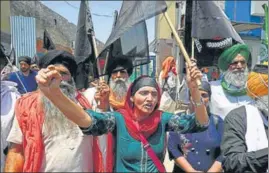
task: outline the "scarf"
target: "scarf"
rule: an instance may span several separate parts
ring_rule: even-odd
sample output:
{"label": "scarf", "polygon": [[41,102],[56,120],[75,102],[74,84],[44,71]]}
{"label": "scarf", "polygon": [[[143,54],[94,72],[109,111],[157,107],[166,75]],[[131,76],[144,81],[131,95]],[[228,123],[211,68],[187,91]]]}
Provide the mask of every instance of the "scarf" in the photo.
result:
{"label": "scarf", "polygon": [[[108,133],[107,136],[107,149],[106,160],[106,164],[105,168],[106,168],[105,172],[113,172],[114,164],[114,149],[115,143],[114,138],[112,134],[113,133]],[[114,93],[111,93],[109,97],[109,101],[110,105],[115,110],[122,109],[124,106],[125,100],[125,98],[123,102],[122,100],[121,102],[116,100]]]}
{"label": "scarf", "polygon": [[[42,129],[44,121],[44,116],[43,107],[39,95],[41,94],[37,91],[30,93],[26,94],[17,101],[16,106],[15,112],[18,122],[23,134],[23,140],[24,158],[26,158],[24,162],[23,168],[23,172],[39,172],[41,167],[43,157],[44,149],[44,145],[42,135]],[[102,161],[101,152],[99,148],[97,136],[96,138],[93,138],[93,148],[94,172],[102,172],[103,168],[101,165]],[[87,109],[92,108],[86,99],[81,93],[77,92],[76,98],[82,107]]]}
{"label": "scarf", "polygon": [[39,98],[40,93],[36,90],[35,92],[27,93],[17,100],[15,108],[15,114],[22,132],[23,136],[23,148],[25,161],[23,167],[23,172],[39,172],[41,167],[43,157],[44,149],[44,145],[42,137],[42,127],[44,120],[44,114],[42,105],[40,97]]}
{"label": "scarf", "polygon": [[168,77],[168,72],[169,74],[170,70],[173,70],[172,71],[176,76],[176,70],[175,68],[171,69],[171,67],[172,62],[176,61],[174,59],[174,57],[170,56],[168,57],[163,61],[162,66],[162,79],[164,79]]}
{"label": "scarf", "polygon": [[[130,135],[135,139],[140,141],[140,138],[138,134],[139,132],[135,131],[136,127],[135,129],[133,126],[132,110],[130,106],[130,101],[126,100],[125,99],[124,104],[123,104],[119,102],[115,102],[115,99],[113,99],[113,96],[110,96],[110,103],[114,110],[117,110],[123,115],[127,129]],[[159,123],[160,121],[161,112],[159,111],[155,111],[150,117],[144,120],[138,124],[141,133],[146,137],[148,137],[156,131]],[[113,136],[111,133],[107,133],[107,144],[106,163],[106,167],[105,165],[106,170],[103,172],[113,172],[115,160],[115,156],[114,151],[115,141]],[[133,84],[129,87],[126,98],[130,98],[131,94],[131,88],[133,88]],[[160,100],[160,90],[158,86],[158,90],[159,96],[158,100]]]}
{"label": "scarf", "polygon": [[[125,121],[126,127],[130,135],[135,139],[139,141],[140,141],[140,138],[139,133],[141,133],[147,138],[151,136],[157,129],[161,119],[161,116],[162,112],[158,110],[158,106],[155,109],[150,116],[140,121],[134,121],[135,117],[133,115],[134,112],[132,104],[130,100],[128,99],[125,102],[124,108],[119,110],[119,111],[123,116]],[[131,92],[135,82],[129,87],[126,98],[132,98],[131,97]],[[161,94],[159,86],[156,87],[156,88],[158,92],[158,101],[157,105],[158,105],[160,100]],[[139,80],[144,77],[143,76],[137,79],[138,80]],[[133,126],[137,126],[139,131],[135,130],[138,129]]]}
{"label": "scarf", "polygon": [[233,96],[241,96],[246,95],[247,91],[246,92],[246,87],[238,89],[234,89],[230,87],[233,85],[228,85],[224,78],[222,78],[221,83],[222,87],[226,93],[227,93]]}

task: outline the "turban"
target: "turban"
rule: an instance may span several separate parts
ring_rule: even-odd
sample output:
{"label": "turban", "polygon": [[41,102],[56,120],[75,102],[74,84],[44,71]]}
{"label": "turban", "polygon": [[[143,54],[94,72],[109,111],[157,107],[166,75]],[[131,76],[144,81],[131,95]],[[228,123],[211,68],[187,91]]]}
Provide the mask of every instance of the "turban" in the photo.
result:
{"label": "turban", "polygon": [[253,98],[260,97],[267,95],[268,95],[268,66],[264,65],[257,65],[253,68],[255,69],[248,75],[247,88],[248,95]]}
{"label": "turban", "polygon": [[218,66],[222,71],[226,71],[229,67],[229,66],[238,54],[242,55],[245,59],[247,63],[251,58],[250,51],[247,45],[243,44],[237,44],[225,50],[220,56],[218,60]]}
{"label": "turban", "polygon": [[133,71],[133,64],[131,59],[127,58],[117,58],[113,59],[112,63],[108,65],[107,70],[109,77],[110,79],[111,74],[114,72],[119,71],[125,69],[126,69],[129,76],[131,76]]}
{"label": "turban", "polygon": [[49,66],[49,65],[56,64],[61,64],[65,66],[69,71],[70,72],[72,77],[74,77],[76,74],[77,68],[77,64],[73,55],[66,51],[60,50],[50,50],[52,51],[48,51],[45,55],[40,58],[38,62],[39,64],[39,68],[45,68]]}
{"label": "turban", "polygon": [[164,80],[167,76],[168,78],[168,74],[171,68],[171,66],[172,62],[176,61],[174,59],[174,57],[170,56],[168,57],[163,61],[162,65],[162,69],[163,73],[162,72],[162,77]]}
{"label": "turban", "polygon": [[31,65],[31,61],[32,59],[30,57],[26,56],[22,56],[18,58],[18,61],[19,63],[23,61],[24,62],[28,64],[29,65]]}
{"label": "turban", "polygon": [[205,81],[201,81],[201,85],[199,86],[199,90],[202,90],[208,93],[210,99],[211,93],[211,88],[209,82]]}

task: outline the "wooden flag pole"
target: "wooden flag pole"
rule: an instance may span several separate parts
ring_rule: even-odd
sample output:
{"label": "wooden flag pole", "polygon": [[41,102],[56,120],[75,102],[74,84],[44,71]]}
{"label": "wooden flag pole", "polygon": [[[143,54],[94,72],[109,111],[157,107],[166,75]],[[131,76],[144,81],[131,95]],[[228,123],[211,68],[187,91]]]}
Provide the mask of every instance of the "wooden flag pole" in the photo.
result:
{"label": "wooden flag pole", "polygon": [[194,57],[194,38],[192,38],[192,48],[191,57]]}
{"label": "wooden flag pole", "polygon": [[[97,48],[95,35],[92,35],[92,40],[94,52],[96,59],[98,56],[98,52]],[[97,66],[98,70],[98,73],[101,74],[101,70],[100,63],[98,63],[98,68]],[[99,59],[96,60],[99,61]]]}
{"label": "wooden flag pole", "polygon": [[[95,56],[96,57],[98,62],[97,65],[98,73],[101,74],[101,70],[100,63],[99,61],[101,60],[97,58],[98,56],[98,51],[96,41],[95,35],[92,35],[92,41],[94,50]],[[104,76],[98,79],[104,80]],[[99,84],[99,81],[98,82]]]}
{"label": "wooden flag pole", "polygon": [[[179,37],[179,36],[168,15],[167,12],[165,12],[163,13],[165,18],[166,18],[168,25],[169,25],[176,40],[183,55],[185,60],[188,64],[189,65],[191,65],[191,61],[189,56],[182,42]],[[197,85],[201,85],[201,81],[200,80],[196,80],[197,84]]]}
{"label": "wooden flag pole", "polygon": [[[92,35],[92,40],[93,46],[95,57],[96,57],[98,62],[97,65],[98,70],[98,74],[101,74],[101,69],[100,64],[99,60],[100,61],[97,57],[98,57],[98,51],[96,42],[95,35]],[[101,80],[99,79],[104,80],[104,77],[102,77],[100,78],[100,76],[97,82],[97,86],[99,86],[99,80]],[[100,105],[100,101],[99,102],[98,100],[97,105]]]}

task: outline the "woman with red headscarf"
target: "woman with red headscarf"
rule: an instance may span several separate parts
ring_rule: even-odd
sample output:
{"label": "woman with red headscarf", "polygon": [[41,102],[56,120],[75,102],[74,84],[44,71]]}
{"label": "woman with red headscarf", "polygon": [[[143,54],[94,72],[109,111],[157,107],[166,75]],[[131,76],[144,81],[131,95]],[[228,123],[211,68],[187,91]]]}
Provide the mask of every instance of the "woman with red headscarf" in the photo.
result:
{"label": "woman with red headscarf", "polygon": [[161,97],[160,106],[160,110],[172,113],[174,113],[176,109],[176,101],[175,103],[176,98],[177,80],[176,63],[174,57],[170,56],[163,61],[162,66],[162,70],[159,76],[159,83],[163,92]]}
{"label": "woman with red headscarf", "polygon": [[57,107],[61,110],[66,117],[81,127],[84,134],[97,136],[112,132],[115,139],[115,151],[114,172],[166,172],[162,162],[164,158],[166,131],[177,131],[181,133],[189,133],[201,131],[207,128],[209,122],[205,106],[201,100],[200,93],[195,80],[201,79],[202,75],[195,64],[189,67],[187,65],[187,79],[188,83],[195,107],[195,112],[191,115],[183,115],[179,116],[164,112],[158,110],[161,93],[160,89],[155,80],[147,76],[143,76],[135,80],[130,87],[128,91],[124,108],[114,112],[98,113],[91,110],[84,111],[84,110],[66,97],[59,88],[61,76],[52,66],[49,68],[40,70],[37,77],[37,81],[40,89],[47,98]]}

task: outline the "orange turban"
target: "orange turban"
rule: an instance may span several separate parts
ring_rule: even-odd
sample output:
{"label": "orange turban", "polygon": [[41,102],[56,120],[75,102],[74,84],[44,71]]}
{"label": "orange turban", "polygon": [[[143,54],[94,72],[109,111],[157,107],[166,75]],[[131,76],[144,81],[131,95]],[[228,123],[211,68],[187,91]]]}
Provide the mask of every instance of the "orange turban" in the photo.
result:
{"label": "orange turban", "polygon": [[173,63],[175,63],[175,61],[174,57],[170,56],[168,57],[163,61],[162,66],[162,72],[163,70],[162,77],[163,79],[169,76],[168,75],[168,74],[171,69],[172,62]]}
{"label": "orange turban", "polygon": [[260,97],[267,95],[268,95],[268,74],[259,73],[255,72],[251,72],[248,77],[247,86],[247,91],[249,96],[253,98]]}

